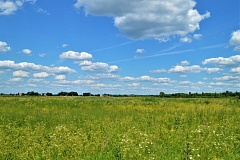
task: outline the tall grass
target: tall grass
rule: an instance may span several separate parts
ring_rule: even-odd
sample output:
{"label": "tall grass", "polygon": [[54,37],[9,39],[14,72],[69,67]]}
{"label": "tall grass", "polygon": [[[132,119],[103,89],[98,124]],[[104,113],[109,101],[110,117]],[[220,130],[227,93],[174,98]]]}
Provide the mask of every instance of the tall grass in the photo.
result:
{"label": "tall grass", "polygon": [[0,97],[0,159],[101,159],[105,160],[110,159],[188,159],[240,159],[240,101],[236,99],[168,99],[153,97],[118,98],[106,97],[4,97]]}

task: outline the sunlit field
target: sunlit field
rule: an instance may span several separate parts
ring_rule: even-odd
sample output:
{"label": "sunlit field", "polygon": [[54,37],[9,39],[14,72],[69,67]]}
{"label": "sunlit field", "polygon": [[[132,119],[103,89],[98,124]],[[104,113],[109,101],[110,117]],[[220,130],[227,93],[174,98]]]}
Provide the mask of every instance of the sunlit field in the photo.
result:
{"label": "sunlit field", "polygon": [[236,160],[240,160],[240,100],[236,98],[208,99],[182,99],[151,97],[127,97],[123,98],[105,97],[0,97],[0,159],[81,159],[86,160],[90,159],[103,160],[126,159],[146,160],[157,159],[163,160],[167,159],[172,160],[195,159]]}

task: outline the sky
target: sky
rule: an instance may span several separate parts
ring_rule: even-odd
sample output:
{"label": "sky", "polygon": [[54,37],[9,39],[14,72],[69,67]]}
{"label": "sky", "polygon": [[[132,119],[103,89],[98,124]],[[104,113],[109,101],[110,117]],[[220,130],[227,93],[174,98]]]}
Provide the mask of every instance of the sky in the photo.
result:
{"label": "sky", "polygon": [[75,91],[80,94],[87,92],[94,94],[135,94],[154,95],[163,92],[168,93],[209,92],[240,91],[240,0],[222,0],[218,1],[188,0],[120,0],[116,1],[108,0],[0,0],[0,93],[25,93],[31,91],[42,93],[50,92],[54,93]]}

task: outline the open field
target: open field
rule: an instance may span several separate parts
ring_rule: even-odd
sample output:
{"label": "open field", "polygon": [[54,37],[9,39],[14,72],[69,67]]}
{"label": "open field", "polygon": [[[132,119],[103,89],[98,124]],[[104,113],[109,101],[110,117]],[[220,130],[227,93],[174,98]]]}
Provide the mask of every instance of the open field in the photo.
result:
{"label": "open field", "polygon": [[186,159],[213,159],[236,160],[240,159],[240,101],[234,98],[214,99],[185,99],[181,98],[177,99],[171,98],[171,99],[152,97],[130,97],[124,98],[102,97],[0,97],[0,159],[100,159],[104,160],[119,159],[167,159],[171,160],[175,159],[179,160]]}

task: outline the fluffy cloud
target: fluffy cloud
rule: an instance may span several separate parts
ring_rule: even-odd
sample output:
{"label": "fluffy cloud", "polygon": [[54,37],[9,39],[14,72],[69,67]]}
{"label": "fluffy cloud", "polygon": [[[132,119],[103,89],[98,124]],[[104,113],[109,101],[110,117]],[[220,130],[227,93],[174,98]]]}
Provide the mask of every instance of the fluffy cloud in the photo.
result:
{"label": "fluffy cloud", "polygon": [[199,39],[203,36],[200,34],[194,34],[193,37],[195,39]]}
{"label": "fluffy cloud", "polygon": [[189,62],[186,60],[182,61],[179,63],[183,66],[189,65]]}
{"label": "fluffy cloud", "polygon": [[199,73],[203,71],[205,71],[209,74],[215,73],[220,71],[223,69],[217,68],[203,68],[198,65],[188,66],[186,66],[190,63],[187,61],[182,61],[180,64],[182,65],[177,65],[168,70],[169,73],[177,73],[182,74],[195,73]]}
{"label": "fluffy cloud", "polygon": [[34,78],[46,78],[50,76],[50,74],[46,72],[42,72],[38,73],[35,73],[33,74]]}
{"label": "fluffy cloud", "polygon": [[57,67],[51,67],[47,66],[39,65],[32,63],[31,63],[26,62],[16,63],[13,61],[7,60],[3,60],[5,61],[0,61],[0,69],[9,69],[14,70],[31,71],[35,71],[46,72],[56,74],[62,74],[75,73],[76,71],[67,67],[63,66]]}
{"label": "fluffy cloud", "polygon": [[221,71],[223,69],[217,68],[205,68],[209,75],[210,74],[215,73]]}
{"label": "fluffy cloud", "polygon": [[133,87],[139,87],[140,85],[140,83],[131,83],[133,84],[129,84],[126,86]]}
{"label": "fluffy cloud", "polygon": [[23,49],[22,52],[24,54],[29,55],[33,52],[29,49]]}
{"label": "fluffy cloud", "polygon": [[29,72],[24,71],[20,70],[18,71],[13,72],[13,76],[18,77],[29,77]]}
{"label": "fluffy cloud", "polygon": [[46,10],[42,8],[38,8],[37,12],[40,13],[47,15],[50,15],[50,13]]}
{"label": "fluffy cloud", "polygon": [[[3,53],[11,50],[11,48],[6,44],[8,43],[0,41],[0,53]],[[1,3],[0,5],[1,7]]]}
{"label": "fluffy cloud", "polygon": [[238,30],[234,32],[231,34],[230,44],[231,46],[235,46],[234,50],[236,51],[240,50],[240,30]]}
{"label": "fluffy cloud", "polygon": [[150,71],[152,73],[161,73],[166,72],[166,70],[162,68],[163,69],[159,69]]}
{"label": "fluffy cloud", "polygon": [[240,67],[235,67],[237,68],[232,68],[231,71],[233,73],[240,73]]}
{"label": "fluffy cloud", "polygon": [[87,60],[83,61],[77,63],[81,66],[87,66],[92,65],[92,62]]}
{"label": "fluffy cloud", "polygon": [[136,78],[132,77],[123,77],[119,79],[122,81],[131,81],[144,82],[148,82],[163,83],[170,83],[171,81],[171,79],[169,78],[157,78],[148,76],[144,75],[146,76],[141,76]]}
{"label": "fluffy cloud", "polygon": [[138,49],[137,48],[136,53],[144,53],[146,51],[143,49]]}
{"label": "fluffy cloud", "polygon": [[184,86],[188,86],[192,84],[192,82],[188,81],[183,81],[179,82],[179,84]]}
{"label": "fluffy cloud", "polygon": [[40,52],[39,57],[45,57],[47,55],[45,53],[41,53]]}
{"label": "fluffy cloud", "polygon": [[118,66],[114,65],[110,66],[109,64],[101,62],[92,63],[92,62],[90,63],[89,61],[85,61],[85,63],[80,63],[81,69],[85,71],[94,72],[114,72],[118,71]]}
{"label": "fluffy cloud", "polygon": [[236,56],[232,56],[228,58],[219,57],[217,58],[210,58],[203,61],[202,64],[207,65],[207,64],[211,64],[219,66],[223,66],[227,67],[232,66],[239,66],[240,64],[240,55],[234,55]]}
{"label": "fluffy cloud", "polygon": [[23,6],[23,4],[28,2],[29,3],[33,4],[38,0],[14,0],[16,1],[11,0],[3,1],[5,0],[0,0],[0,15],[8,15],[12,14],[17,11],[17,10]]}
{"label": "fluffy cloud", "polygon": [[85,13],[100,16],[110,16],[114,18],[114,23],[117,28],[125,35],[130,38],[137,39],[142,39],[151,38],[160,39],[164,38],[166,41],[171,36],[177,35],[184,36],[195,31],[200,29],[199,23],[206,18],[210,17],[210,13],[208,12],[202,15],[195,9],[196,2],[192,0],[163,0],[159,1],[153,0],[120,0],[116,1],[108,0],[78,0],[74,6],[75,8],[79,9],[84,8]]}
{"label": "fluffy cloud", "polygon": [[215,78],[214,79],[214,80],[221,81],[235,81],[239,82],[240,78],[240,76],[232,76],[228,75],[230,76],[226,76]]}
{"label": "fluffy cloud", "polygon": [[24,79],[20,78],[13,78],[8,81],[10,82],[20,82]]}
{"label": "fluffy cloud", "polygon": [[95,82],[92,80],[75,80],[71,81],[67,80],[61,80],[56,82],[57,84],[66,85],[70,85],[75,84],[73,85],[80,84],[91,84]]}
{"label": "fluffy cloud", "polygon": [[180,38],[180,40],[181,42],[188,43],[192,42],[192,39],[189,37],[184,37]]}
{"label": "fluffy cloud", "polygon": [[66,76],[64,75],[57,75],[56,77],[55,75],[55,80],[62,80],[66,79]]}
{"label": "fluffy cloud", "polygon": [[167,72],[172,73],[178,73],[182,74],[191,73],[198,73],[204,70],[203,68],[202,68],[198,65],[188,66],[184,66],[179,65],[175,66],[168,70],[170,71]]}
{"label": "fluffy cloud", "polygon": [[88,53],[84,52],[79,53],[79,52],[72,51],[69,51],[62,53],[59,57],[62,59],[78,60],[79,62],[79,60],[83,61],[84,60],[88,60],[92,59],[92,55]]}

